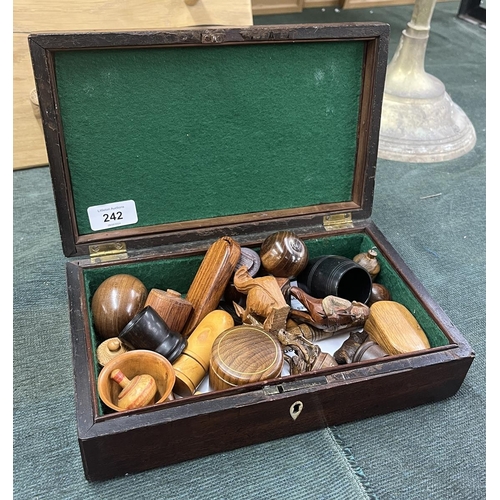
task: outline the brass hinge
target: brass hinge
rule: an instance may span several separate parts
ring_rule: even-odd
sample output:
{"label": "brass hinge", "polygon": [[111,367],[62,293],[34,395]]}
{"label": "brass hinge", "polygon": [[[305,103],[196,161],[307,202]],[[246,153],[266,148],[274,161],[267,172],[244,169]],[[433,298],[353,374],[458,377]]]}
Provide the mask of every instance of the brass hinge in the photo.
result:
{"label": "brass hinge", "polygon": [[350,228],[354,227],[352,221],[352,217],[350,213],[343,213],[341,214],[335,214],[327,215],[323,217],[323,225],[325,230],[328,231],[345,228]]}
{"label": "brass hinge", "polygon": [[108,262],[110,261],[127,259],[128,257],[126,246],[125,242],[114,242],[112,243],[103,244],[95,245],[91,245],[89,248],[90,258],[92,263]]}

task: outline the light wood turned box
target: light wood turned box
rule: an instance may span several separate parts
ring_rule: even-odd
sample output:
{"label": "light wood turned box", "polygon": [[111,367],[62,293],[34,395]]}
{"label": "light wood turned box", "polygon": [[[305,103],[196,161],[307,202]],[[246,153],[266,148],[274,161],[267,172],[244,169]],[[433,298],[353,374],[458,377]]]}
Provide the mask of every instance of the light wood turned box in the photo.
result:
{"label": "light wood turned box", "polygon": [[[106,479],[428,403],[439,401],[457,393],[475,356],[472,349],[371,220],[380,119],[388,48],[389,26],[380,22],[325,25],[294,25],[185,29],[171,31],[34,34],[29,40],[64,254],[68,257],[67,273],[78,436],[85,477],[90,481]],[[256,251],[268,235],[284,229],[295,232],[307,245],[310,258],[333,253],[350,258],[375,246],[382,266],[377,281],[389,288],[393,299],[409,308],[429,338],[430,349],[281,377],[217,391],[207,391],[140,409],[118,412],[107,412],[98,395],[96,349],[101,341],[94,330],[90,301],[101,281],[122,272],[139,278],[147,288],[171,289],[185,295],[210,245],[224,235]],[[113,226],[95,218],[96,207],[112,207],[132,204],[132,214]],[[293,408],[303,409],[292,419]]]}

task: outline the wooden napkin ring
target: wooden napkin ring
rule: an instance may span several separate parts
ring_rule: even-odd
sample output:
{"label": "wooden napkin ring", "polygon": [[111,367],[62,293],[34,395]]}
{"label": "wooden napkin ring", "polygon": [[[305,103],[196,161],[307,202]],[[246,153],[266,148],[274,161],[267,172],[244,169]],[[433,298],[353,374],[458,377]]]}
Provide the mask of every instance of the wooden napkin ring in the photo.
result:
{"label": "wooden napkin ring", "polygon": [[179,292],[170,289],[164,290],[153,288],[148,295],[144,307],[151,306],[161,317],[172,331],[181,333],[193,309],[192,304],[187,300],[183,298]]}
{"label": "wooden napkin ring", "polygon": [[284,357],[281,345],[276,338],[261,327],[246,325],[240,325],[229,329],[219,335],[212,346],[209,371],[209,382],[212,390],[220,390],[255,382],[273,379],[280,376],[283,367]]}

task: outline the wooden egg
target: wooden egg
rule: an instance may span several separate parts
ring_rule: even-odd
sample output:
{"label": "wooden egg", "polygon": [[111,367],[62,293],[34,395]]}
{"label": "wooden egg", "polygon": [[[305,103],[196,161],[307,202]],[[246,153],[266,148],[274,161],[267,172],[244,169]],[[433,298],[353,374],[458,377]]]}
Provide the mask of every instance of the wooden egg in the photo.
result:
{"label": "wooden egg", "polygon": [[303,270],[308,262],[308,250],[305,244],[297,235],[290,231],[278,231],[268,236],[264,241],[261,247],[260,252],[261,265],[266,271],[276,277],[287,278],[297,277]]}
{"label": "wooden egg", "polygon": [[273,379],[280,376],[283,367],[284,357],[281,345],[274,336],[258,326],[240,325],[226,330],[217,337],[212,347],[209,371],[209,382],[212,390],[220,390],[243,385],[250,383]]}
{"label": "wooden egg", "polygon": [[389,354],[393,355],[411,352],[430,348],[430,344],[425,333],[416,319],[404,305],[393,301],[379,301],[370,306],[370,314],[365,324],[364,328],[374,342],[380,345],[383,350]]}
{"label": "wooden egg", "polygon": [[121,331],[127,324],[144,306],[147,296],[147,290],[144,284],[136,277],[126,274],[118,274],[105,279],[97,289],[92,299],[91,307],[95,330],[98,335],[106,339],[118,336]]}

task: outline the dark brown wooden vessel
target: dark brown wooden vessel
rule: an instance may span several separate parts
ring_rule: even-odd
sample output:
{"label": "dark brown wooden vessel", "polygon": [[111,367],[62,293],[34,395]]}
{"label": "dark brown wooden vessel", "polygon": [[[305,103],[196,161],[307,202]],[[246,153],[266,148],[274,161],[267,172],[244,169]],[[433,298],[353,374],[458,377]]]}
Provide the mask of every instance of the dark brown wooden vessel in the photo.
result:
{"label": "dark brown wooden vessel", "polygon": [[[29,40],[57,208],[63,251],[68,258],[67,273],[78,435],[85,477],[91,481],[103,480],[330,426],[441,400],[457,393],[475,356],[472,349],[371,220],[380,120],[390,27],[382,23],[351,23],[334,25],[259,26],[236,28],[221,27],[142,32],[35,34]],[[244,189],[229,196],[217,170],[205,176],[221,186],[203,185],[206,193],[224,192],[224,203],[210,203],[210,197],[186,201],[188,190],[170,186],[166,181],[180,154],[202,137],[213,142],[224,141],[220,129],[233,114],[223,114],[215,124],[208,113],[199,117],[198,135],[185,131],[176,138],[183,147],[169,144],[163,161],[149,164],[156,169],[149,186],[160,188],[157,193],[147,193],[138,211],[140,216],[155,218],[146,203],[161,200],[157,207],[164,219],[153,224],[131,225],[100,231],[82,230],[82,207],[75,201],[93,194],[72,184],[76,180],[86,182],[86,172],[92,178],[103,173],[94,171],[93,161],[75,151],[73,138],[83,138],[98,127],[78,130],[78,120],[71,122],[71,94],[59,79],[66,61],[104,55],[129,68],[137,53],[170,58],[175,48],[189,49],[217,61],[221,50],[244,51],[250,61],[253,52],[272,47],[277,62],[290,46],[296,56],[303,50],[322,50],[325,44],[334,49],[351,51],[361,71],[353,70],[356,102],[348,116],[336,117],[335,123],[354,122],[355,151],[345,148],[345,157],[354,158],[348,183],[349,199],[312,200],[301,205],[266,206],[275,200],[277,192],[270,192],[246,211],[223,211],[235,196],[245,200]],[[97,394],[95,339],[90,308],[91,296],[102,279],[120,272],[138,273],[150,288],[173,289],[185,294],[207,250],[219,237],[232,237],[240,246],[257,249],[271,233],[283,230],[292,231],[306,243],[311,258],[332,251],[350,257],[376,246],[381,263],[380,284],[397,283],[402,295],[393,299],[410,303],[418,313],[423,329],[434,333],[433,345],[424,351],[331,367],[220,391],[203,393],[143,408],[115,413],[106,412]],[[118,109],[133,109],[140,124],[146,126],[150,117],[130,101],[125,107],[115,85],[109,99],[117,99]],[[194,219],[179,216],[175,221],[168,218],[177,205],[186,207],[198,204],[204,216]],[[264,176],[280,155],[293,160],[287,151],[255,146],[253,152],[274,151],[261,171]],[[304,131],[282,114],[280,133],[297,132],[293,139],[303,140]],[[197,92],[186,91],[189,98],[210,88],[214,80],[201,77],[192,83]],[[152,149],[146,140],[135,143],[134,162],[140,162]],[[326,75],[311,68],[308,80],[311,90],[323,82]],[[262,125],[270,133],[274,128],[273,113],[261,109]],[[275,83],[276,96],[286,95],[288,80]],[[134,96],[140,100],[142,85],[152,73],[140,77]],[[113,144],[118,135],[105,144],[112,156],[121,152]],[[176,77],[182,86],[198,66]],[[208,167],[203,154],[196,155],[201,174]],[[251,127],[245,130],[245,138],[263,140]],[[299,401],[303,408],[298,418],[291,418],[291,410]],[[289,172],[286,160],[277,185],[281,186]],[[313,119],[306,124],[315,132],[326,133]],[[322,183],[331,178],[330,165],[325,162]],[[127,158],[115,166],[111,160],[108,167],[117,175]],[[243,115],[235,122],[243,128],[252,117]],[[159,91],[152,99],[159,105],[167,97]],[[135,127],[125,139],[131,144],[140,127]],[[110,191],[114,191],[113,177],[103,179]],[[114,76],[112,71],[102,73],[103,81]],[[220,166],[230,183],[228,166]],[[149,172],[138,177],[138,183],[148,179]],[[327,49],[322,62],[327,63],[331,51]],[[172,197],[177,191],[184,197],[173,201]],[[302,170],[309,170],[313,162],[301,165]],[[227,143],[220,143],[221,155],[227,148]],[[328,110],[342,109],[328,102]],[[244,167],[236,175],[235,183],[244,173]],[[79,176],[73,172],[83,161]],[[130,176],[137,163],[129,164]],[[84,198],[83,207],[94,204]],[[115,193],[108,201],[117,201]],[[175,73],[180,67],[168,68]],[[245,157],[235,156],[242,163]]]}

